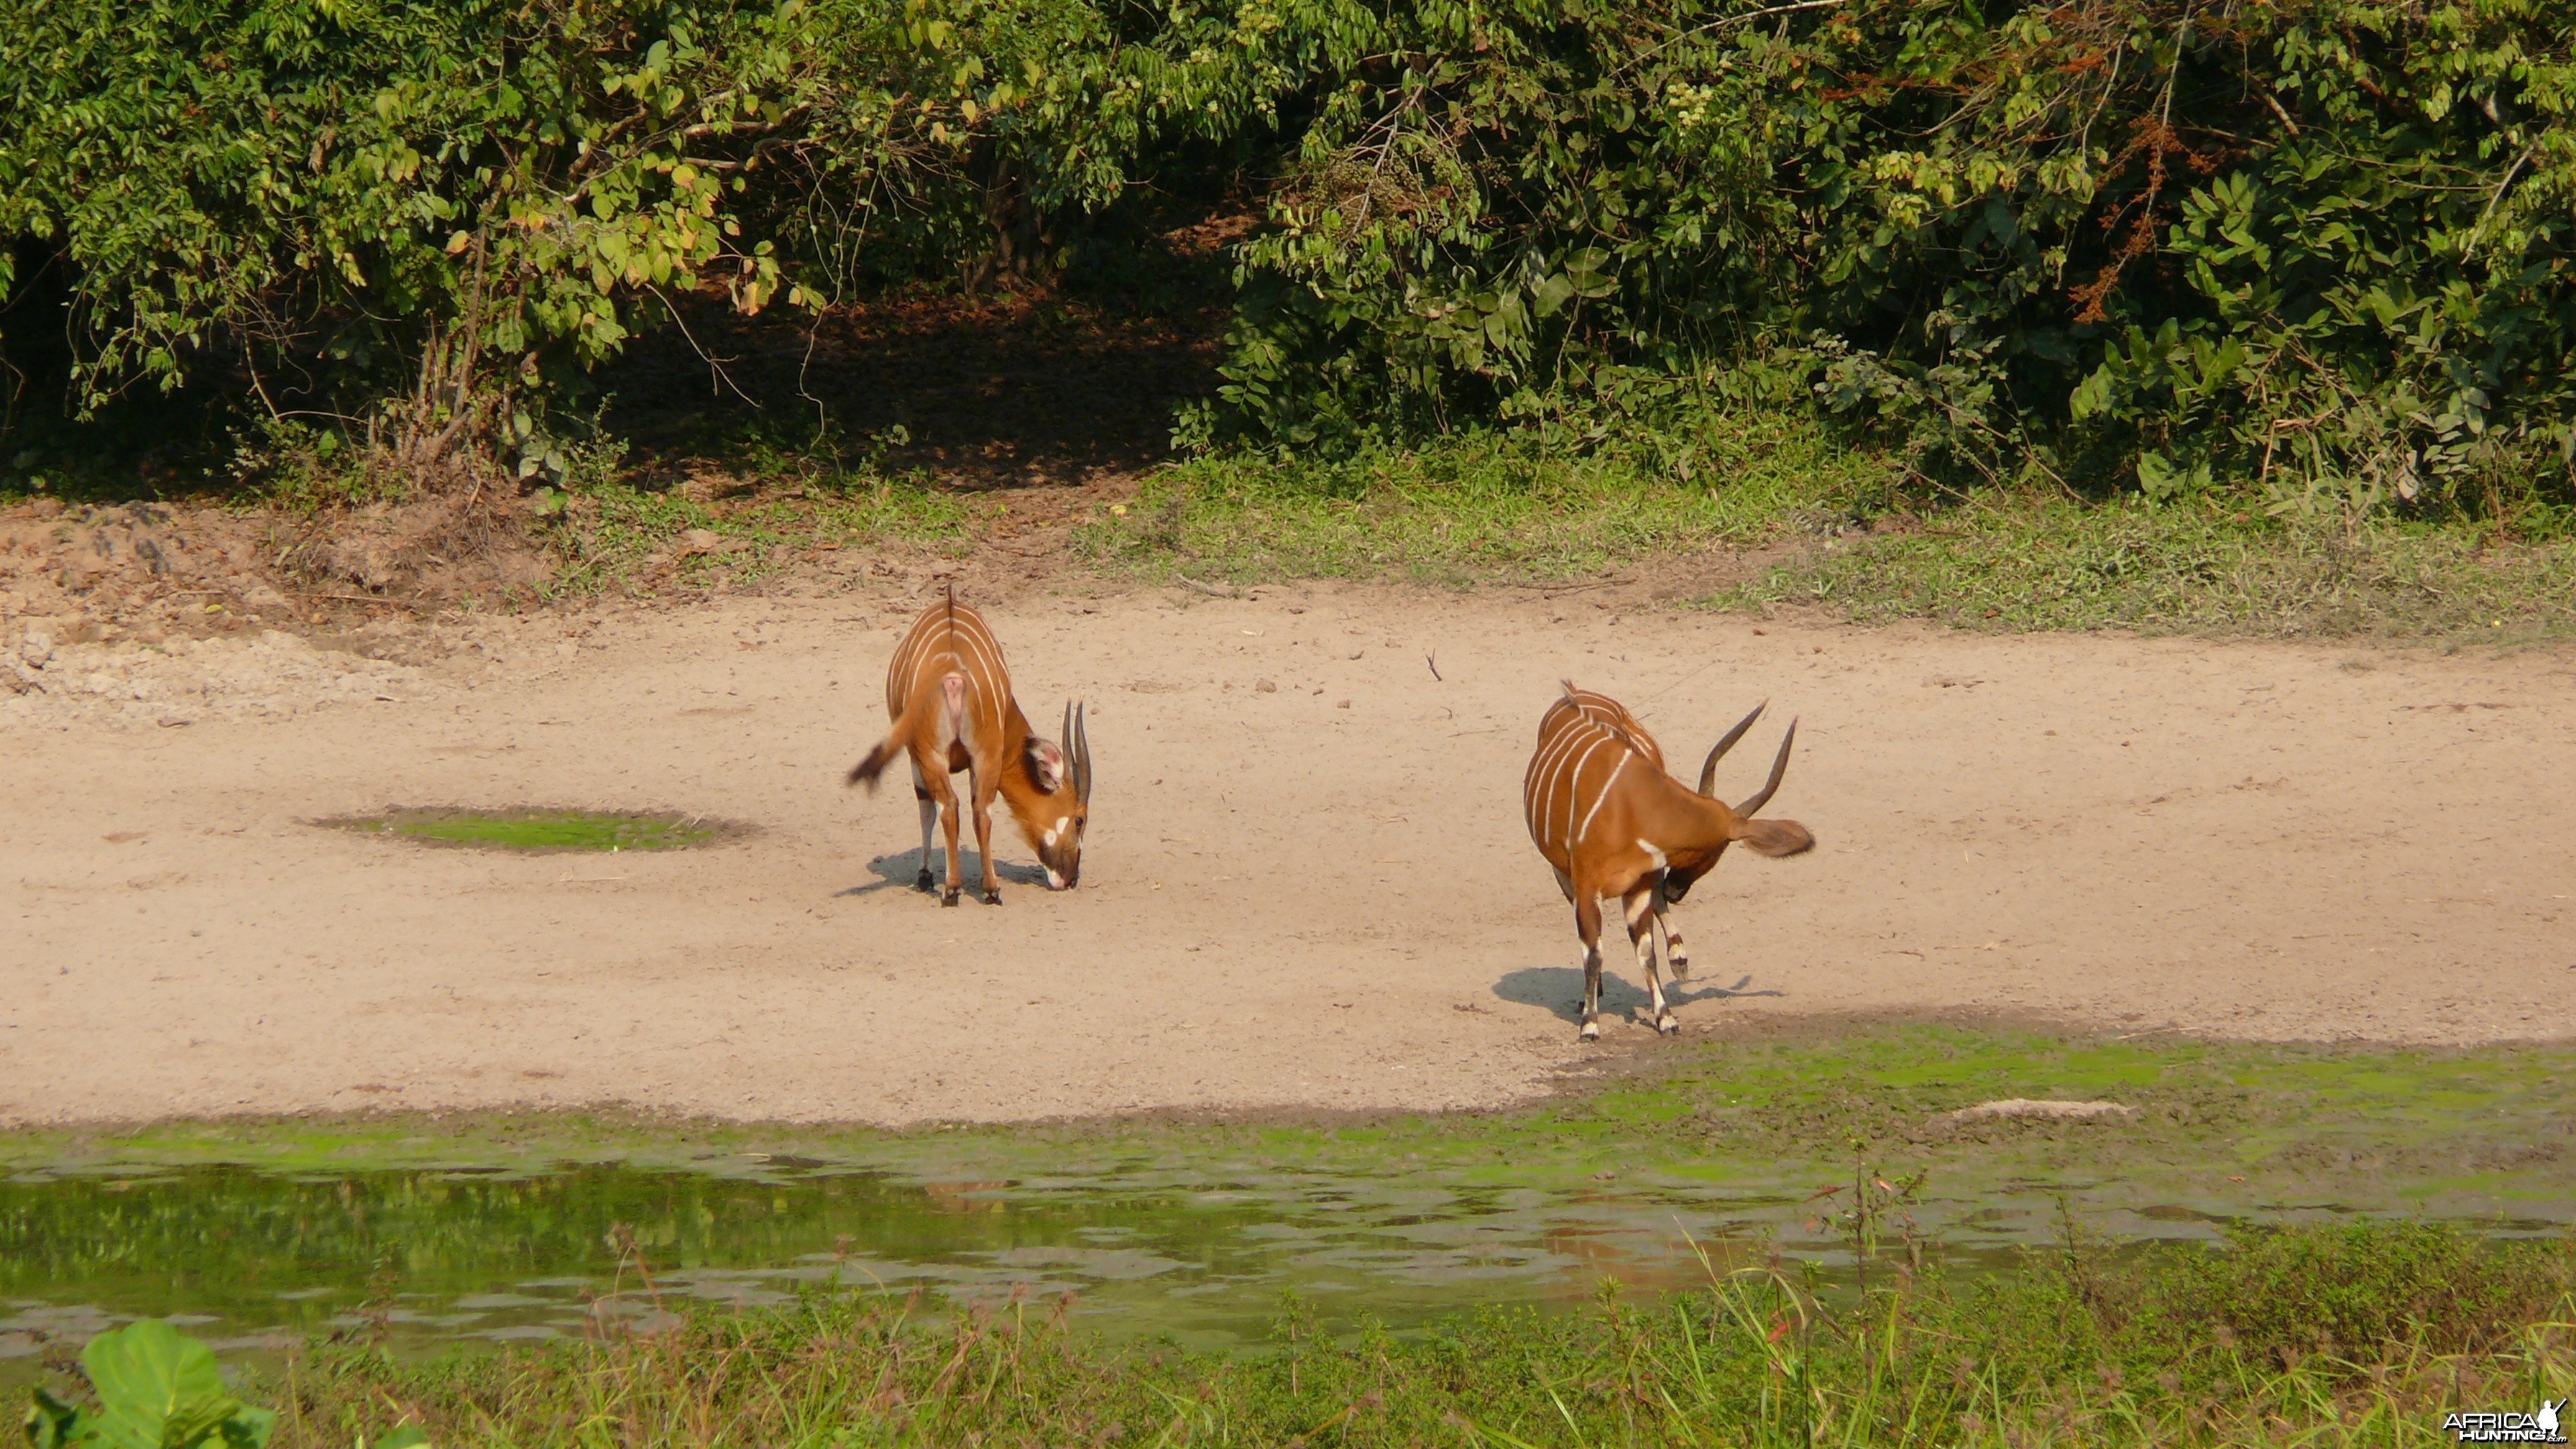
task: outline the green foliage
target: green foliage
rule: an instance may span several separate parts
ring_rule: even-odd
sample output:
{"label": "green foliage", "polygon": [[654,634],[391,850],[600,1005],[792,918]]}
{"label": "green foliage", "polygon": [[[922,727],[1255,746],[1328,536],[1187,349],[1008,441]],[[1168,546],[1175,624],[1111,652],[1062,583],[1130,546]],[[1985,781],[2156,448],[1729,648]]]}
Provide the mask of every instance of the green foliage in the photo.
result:
{"label": "green foliage", "polygon": [[94,1337],[81,1358],[97,1407],[75,1407],[38,1388],[24,1426],[33,1449],[262,1449],[269,1443],[415,1449],[441,1439],[521,1444],[753,1444],[1159,1442],[1892,1444],[1896,1445],[2430,1443],[2441,1408],[2565,1395],[2576,1371],[2565,1315],[2576,1263],[2566,1243],[2487,1243],[2438,1224],[2361,1222],[2235,1233],[2225,1251],[2189,1248],[2141,1259],[2107,1256],[2076,1238],[2007,1272],[1954,1281],[1938,1271],[1902,1271],[1895,1285],[1856,1293],[1758,1268],[1714,1278],[1708,1290],[1640,1309],[1607,1292],[1590,1313],[1489,1312],[1401,1339],[1368,1322],[1332,1336],[1297,1302],[1276,1323],[1277,1352],[1246,1359],[1106,1348],[1070,1336],[1063,1315],[976,1311],[939,1320],[883,1294],[810,1293],[774,1310],[692,1309],[672,1330],[424,1360],[317,1342],[288,1390],[296,1411],[287,1423],[230,1395],[207,1346],[150,1320]]}
{"label": "green foliage", "polygon": [[156,1],[112,6],[13,4],[0,14],[0,69],[26,78],[0,106],[0,232],[54,242],[69,277],[79,401],[93,406],[130,378],[175,385],[192,365],[232,363],[262,393],[272,370],[318,358],[348,363],[388,384],[387,366],[416,369],[408,422],[441,438],[468,415],[528,437],[510,396],[551,361],[596,362],[627,337],[640,295],[721,275],[742,307],[757,308],[778,289],[778,263],[767,246],[734,247],[726,181],[751,140],[774,128],[799,36],[786,15],[582,0],[536,6]]}
{"label": "green foliage", "polygon": [[[0,13],[0,285],[5,294],[21,259],[52,275],[71,316],[73,401],[88,410],[137,380],[170,387],[208,370],[275,411],[297,399],[346,425],[378,397],[409,462],[468,437],[492,440],[532,474],[559,454],[541,404],[666,311],[673,293],[718,288],[742,311],[839,292],[863,267],[853,237],[885,256],[960,251],[960,222],[989,189],[970,180],[982,150],[1009,148],[1039,205],[1101,200],[1119,185],[1117,137],[1136,144],[1192,86],[1114,73],[1121,53],[1098,11],[1059,0],[924,0],[898,7],[843,0],[552,0],[429,5],[400,0],[142,0],[97,6],[6,0]],[[50,324],[29,306],[7,319],[12,343]],[[791,281],[782,238],[806,265]]]}
{"label": "green foliage", "polygon": [[212,1350],[161,1321],[145,1320],[92,1337],[81,1357],[82,1368],[99,1401],[96,1409],[73,1407],[39,1388],[25,1422],[27,1437],[34,1449],[264,1449],[274,1428],[275,1415],[243,1404],[226,1390]]}
{"label": "green foliage", "polygon": [[2316,1353],[2352,1358],[2387,1345],[2426,1339],[2440,1351],[2457,1352],[2506,1339],[2533,1304],[2566,1282],[2567,1260],[2527,1255],[2487,1255],[2457,1230],[2433,1222],[2355,1223],[2296,1231],[2257,1225],[2231,1226],[2226,1251],[2180,1255],[2157,1276],[2151,1312],[2177,1336],[2187,1325],[2223,1328],[2240,1353],[2285,1367]]}
{"label": "green foliage", "polygon": [[1892,424],[1921,469],[1977,475],[2021,465],[2070,477],[2130,476],[2152,497],[2207,488],[2219,474],[2253,475],[2276,513],[2355,510],[2515,486],[2576,456],[2576,292],[2566,203],[2576,191],[2576,13],[2534,0],[2468,0],[2427,7],[2331,0],[2210,8],[2189,0],[2105,0],[2055,9],[1851,0],[1819,6],[1409,6],[1353,53],[1403,60],[1350,66],[1302,139],[1299,167],[1273,200],[1274,230],[1243,249],[1245,296],[1224,397],[1252,431],[1302,442],[1474,408],[1532,414],[1589,389],[1605,363],[1671,370],[1768,336],[1801,342],[1813,387],[1833,411]]}
{"label": "green foliage", "polygon": [[49,331],[39,282],[70,308],[74,400],[88,408],[131,382],[205,376],[274,410],[386,425],[407,464],[473,437],[551,484],[566,455],[548,411],[684,290],[722,291],[737,308],[826,303],[890,281],[1062,266],[1106,213],[1247,182],[1268,222],[1237,248],[1237,308],[1221,390],[1182,420],[1181,437],[1339,450],[1472,422],[1534,427],[1581,447],[1613,431],[1637,397],[1688,378],[1806,397],[1895,443],[1915,473],[1939,481],[2036,477],[2169,499],[2245,481],[2274,515],[2513,509],[2576,478],[2576,11],[2547,0],[2089,1],[2051,8],[1958,1],[1227,1],[1212,7],[1098,0],[478,0],[435,6],[411,0],[0,0],[0,281],[10,348]]}

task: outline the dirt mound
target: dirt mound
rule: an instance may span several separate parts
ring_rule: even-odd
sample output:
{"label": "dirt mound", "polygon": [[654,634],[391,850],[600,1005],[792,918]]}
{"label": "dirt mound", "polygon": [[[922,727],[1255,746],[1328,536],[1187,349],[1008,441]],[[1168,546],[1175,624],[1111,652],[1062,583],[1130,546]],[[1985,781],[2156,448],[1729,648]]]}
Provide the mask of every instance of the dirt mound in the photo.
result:
{"label": "dirt mound", "polygon": [[274,511],[150,503],[68,507],[53,498],[0,511],[0,697],[64,694],[65,670],[97,662],[75,647],[97,645],[169,650],[191,641],[241,641],[253,653],[288,649],[272,633],[322,631],[326,648],[334,636],[426,606],[481,595],[542,576],[542,562],[529,542],[488,526],[469,531],[455,502],[329,513],[300,519]]}
{"label": "dirt mound", "polygon": [[56,642],[48,625],[39,622],[0,644],[0,723],[185,726],[202,720],[288,717],[332,705],[400,701],[422,693],[419,668],[342,648],[319,647],[302,637],[271,629],[210,636],[166,635],[154,642],[132,637],[114,643]]}
{"label": "dirt mound", "polygon": [[2135,1114],[2137,1108],[2105,1100],[2073,1100],[2012,1098],[1985,1102],[1947,1114],[1948,1121],[1962,1123],[1991,1119],[2078,1120],[2106,1117],[2123,1117]]}
{"label": "dirt mound", "polygon": [[[42,635],[46,647],[132,639],[151,644],[178,635],[205,637],[310,619],[277,584],[271,520],[215,508],[186,508],[147,503],[66,509],[58,500],[43,499],[0,513],[0,660],[17,659],[30,632]],[[24,667],[0,670],[0,692],[33,688]]]}
{"label": "dirt mound", "polygon": [[539,585],[553,573],[557,563],[517,510],[489,498],[483,490],[456,489],[324,513],[292,526],[293,539],[278,552],[280,568],[316,602],[371,604],[381,597],[416,604],[443,604],[511,596]]}

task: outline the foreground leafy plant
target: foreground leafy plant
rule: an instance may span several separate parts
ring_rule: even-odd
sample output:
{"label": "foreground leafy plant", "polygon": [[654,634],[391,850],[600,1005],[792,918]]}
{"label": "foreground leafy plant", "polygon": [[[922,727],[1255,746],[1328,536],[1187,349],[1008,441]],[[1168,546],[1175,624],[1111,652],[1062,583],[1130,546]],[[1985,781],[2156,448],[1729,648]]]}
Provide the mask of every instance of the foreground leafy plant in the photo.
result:
{"label": "foreground leafy plant", "polygon": [[39,1387],[24,1424],[33,1449],[143,1449],[263,1449],[274,1428],[275,1414],[244,1404],[228,1392],[211,1349],[158,1320],[145,1320],[92,1337],[81,1355],[81,1365],[100,1402],[95,1410],[68,1404]]}

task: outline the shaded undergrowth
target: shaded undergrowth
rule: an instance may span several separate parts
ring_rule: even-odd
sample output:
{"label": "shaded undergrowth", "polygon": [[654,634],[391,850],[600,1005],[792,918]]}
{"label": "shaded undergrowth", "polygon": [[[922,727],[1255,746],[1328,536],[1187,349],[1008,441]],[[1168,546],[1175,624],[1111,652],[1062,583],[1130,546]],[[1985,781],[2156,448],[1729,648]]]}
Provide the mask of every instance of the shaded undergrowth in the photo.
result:
{"label": "shaded undergrowth", "polygon": [[2156,503],[2132,493],[2088,501],[2049,487],[1993,486],[1962,494],[1909,487],[1893,460],[1790,410],[1695,415],[1573,454],[1529,434],[1469,434],[1336,460],[1242,453],[1190,459],[1150,477],[1132,502],[1095,518],[1076,537],[1077,554],[1112,573],[1158,582],[1180,577],[1248,584],[1314,577],[1391,579],[1454,585],[1559,582],[1611,575],[1727,609],[1810,607],[1865,625],[1915,617],[1977,630],[2086,630],[2516,642],[2576,633],[2576,539],[2567,509],[2532,496],[2502,517],[2462,512],[2409,519],[2276,518],[2222,490]]}
{"label": "shaded undergrowth", "polygon": [[[521,604],[845,582],[877,553],[963,560],[989,542],[1043,528],[1045,546],[996,550],[1004,570],[1148,584],[1352,578],[1462,587],[1623,580],[1663,599],[1733,609],[1809,608],[1866,625],[1910,618],[1989,630],[2088,630],[2508,644],[2576,635],[2576,503],[2556,474],[2357,512],[2269,513],[2254,480],[2215,477],[2159,502],[2125,486],[2077,495],[2036,476],[1957,492],[1932,485],[1888,439],[1791,397],[1689,391],[1636,414],[1589,410],[1554,423],[1480,428],[1331,455],[1289,449],[1217,451],[1166,464],[1155,421],[1200,384],[1207,340],[1177,323],[1128,327],[1076,306],[834,316],[847,393],[817,422],[795,400],[801,364],[751,389],[710,398],[695,354],[645,347],[618,372],[633,398],[593,418],[552,469],[478,491],[472,518],[429,526],[442,502],[335,434],[284,421],[216,437],[138,415],[117,447],[27,446],[0,463],[0,511],[146,498],[214,505],[280,541],[278,588],[342,605],[413,599]],[[55,600],[93,568],[68,537],[0,570],[0,586],[24,587],[31,614],[65,613],[79,600]],[[779,335],[738,338],[753,357],[804,357]],[[164,586],[235,586],[172,573]]]}
{"label": "shaded undergrowth", "polygon": [[1933,1260],[1858,1291],[1773,1267],[1713,1277],[1707,1290],[1634,1305],[1606,1291],[1588,1312],[1487,1312],[1402,1338],[1367,1324],[1336,1336],[1293,1301],[1261,1355],[1212,1358],[1157,1345],[1108,1350],[1071,1331],[1065,1304],[931,1316],[920,1298],[815,1293],[772,1311],[684,1311],[664,1330],[409,1363],[357,1344],[319,1345],[273,1385],[281,1445],[335,1445],[411,1422],[442,1444],[600,1445],[1153,1444],[1337,1445],[1846,1444],[1911,1445],[2434,1444],[2453,1409],[2530,1410],[2576,1383],[2576,1254],[2567,1242],[2486,1243],[2435,1223],[2355,1223],[2331,1227],[2236,1231],[2224,1248],[2113,1255],[2073,1235],[2009,1273],[1953,1279]]}

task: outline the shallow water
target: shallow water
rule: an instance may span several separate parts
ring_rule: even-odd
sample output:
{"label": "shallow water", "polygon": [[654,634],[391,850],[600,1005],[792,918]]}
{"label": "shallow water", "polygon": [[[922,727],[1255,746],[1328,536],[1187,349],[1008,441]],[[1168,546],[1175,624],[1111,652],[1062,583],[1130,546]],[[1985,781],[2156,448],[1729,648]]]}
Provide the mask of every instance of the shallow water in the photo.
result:
{"label": "shallow water", "polygon": [[[1075,1323],[1115,1338],[1167,1336],[1197,1349],[1257,1349],[1286,1293],[1301,1294],[1328,1323],[1346,1328],[1364,1313],[1402,1330],[1481,1305],[1579,1303],[1609,1277],[1646,1289],[1677,1287],[1778,1254],[1850,1275],[1849,1231],[1816,1220],[1815,1183],[1521,1188],[1410,1177],[1086,1162],[1076,1171],[933,1180],[878,1164],[743,1155],[676,1165],[609,1164],[292,1173],[207,1165],[146,1172],[31,1169],[0,1183],[0,1379],[31,1376],[48,1337],[71,1342],[132,1316],[175,1316],[234,1358],[271,1355],[315,1330],[381,1331],[397,1351],[580,1333],[687,1299],[757,1305],[818,1283],[928,1290],[935,1306],[1078,1297]],[[2116,1184],[2056,1181],[1923,1196],[1911,1217],[1953,1268],[1995,1267],[2058,1233],[2063,1192],[2089,1232],[2131,1242],[2207,1238],[2228,1216],[2309,1217],[2341,1212],[2337,1203],[2123,1203]],[[2485,1224],[2501,1231],[2548,1231],[2561,1224],[2535,1218]]]}

